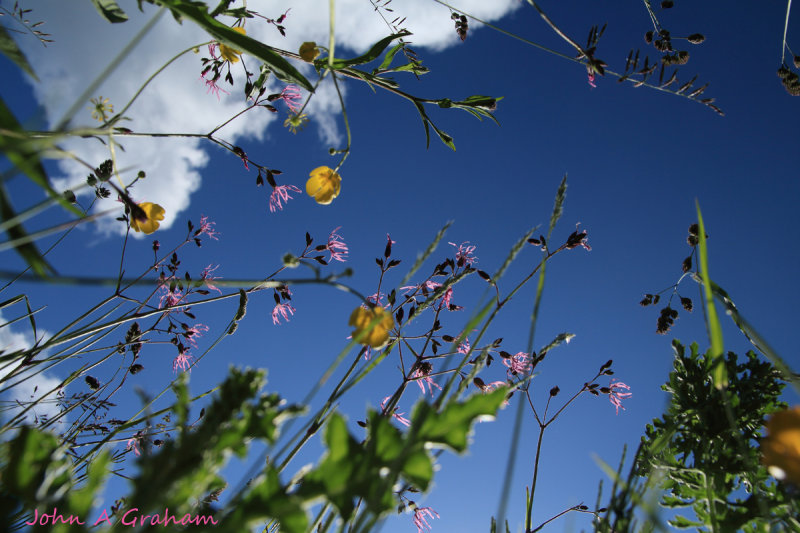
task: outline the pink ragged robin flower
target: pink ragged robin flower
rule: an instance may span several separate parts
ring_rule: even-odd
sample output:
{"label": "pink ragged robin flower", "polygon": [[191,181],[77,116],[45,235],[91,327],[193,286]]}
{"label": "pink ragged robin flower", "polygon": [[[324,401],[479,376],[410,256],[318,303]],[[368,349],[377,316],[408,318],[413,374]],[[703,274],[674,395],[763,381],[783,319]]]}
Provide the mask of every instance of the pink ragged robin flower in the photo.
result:
{"label": "pink ragged robin flower", "polygon": [[274,187],[269,200],[269,210],[274,213],[277,210],[283,210],[283,203],[294,198],[289,194],[290,192],[299,193],[303,192],[299,188],[293,185],[281,185]]}
{"label": "pink ragged robin flower", "polygon": [[210,93],[216,96],[219,101],[220,97],[220,92],[227,94],[231,94],[229,92],[222,88],[217,84],[217,80],[213,78],[208,79],[202,76],[201,76],[200,80],[203,80],[205,84],[207,89],[207,93]]}
{"label": "pink ragged robin flower", "polygon": [[377,292],[373,294],[366,297],[366,300],[376,305],[382,305],[381,301],[386,295],[381,292]]}
{"label": "pink ragged robin flower", "polygon": [[201,279],[209,290],[214,290],[221,294],[221,290],[213,284],[213,280],[220,279],[220,277],[210,275],[220,266],[218,265],[212,268],[213,266],[209,265],[205,267],[201,273]]}
{"label": "pink ragged robin flower", "polygon": [[189,344],[195,348],[197,348],[197,343],[196,338],[202,336],[205,332],[209,331],[209,326],[202,324],[196,324],[190,328],[185,329],[183,335],[186,339]]}
{"label": "pink ragged robin flower", "polygon": [[616,414],[618,414],[619,408],[626,409],[621,405],[621,400],[631,397],[633,393],[627,392],[620,392],[621,389],[630,390],[630,386],[618,381],[616,382],[612,379],[609,385],[609,399],[616,409]]}
{"label": "pink ragged robin flower", "polygon": [[462,267],[466,265],[471,265],[478,260],[473,254],[476,248],[474,245],[469,245],[468,240],[460,245],[456,245],[453,241],[448,243],[456,248],[456,263],[458,267]]}
{"label": "pink ragged robin flower", "polygon": [[[406,426],[410,426],[410,421],[402,415],[406,414],[397,412],[397,407],[395,407],[391,415],[394,418],[400,423]],[[385,412],[385,406],[388,401],[392,396],[388,396],[383,399],[380,405],[381,411],[382,409],[384,415],[389,414]]]}
{"label": "pink ragged robin flower", "polygon": [[173,360],[173,370],[176,374],[179,369],[183,371],[189,371],[192,364],[193,356],[190,355],[187,350],[184,350],[179,352],[178,356]]}
{"label": "pink ragged robin flower", "polygon": [[417,528],[417,533],[422,533],[424,529],[432,530],[432,526],[428,523],[427,518],[440,518],[437,512],[430,507],[417,507],[414,512],[413,521],[414,524]]}
{"label": "pink ragged robin flower", "polygon": [[274,325],[280,325],[280,316],[287,322],[289,321],[289,315],[293,315],[296,309],[288,303],[282,303],[280,304],[276,304],[272,312],[272,320]]}
{"label": "pink ragged robin flower", "polygon": [[132,450],[136,456],[140,456],[141,452],[139,448],[139,444],[142,437],[141,431],[137,431],[132,438],[128,439],[126,445],[126,450]]}
{"label": "pink ragged robin flower", "polygon": [[289,109],[295,114],[300,110],[297,104],[302,98],[302,94],[297,86],[290,84],[285,87],[280,94],[280,99],[282,99]]}
{"label": "pink ragged robin flower", "polygon": [[456,352],[466,355],[468,354],[471,348],[471,346],[468,338],[465,337],[464,339],[459,345]]}
{"label": "pink ragged robin flower", "polygon": [[425,385],[428,387],[428,391],[433,397],[433,388],[441,389],[440,385],[436,384],[430,374],[432,370],[430,363],[424,362],[412,373],[412,377],[420,388],[424,396],[426,392]]}
{"label": "pink ragged robin flower", "polygon": [[327,249],[331,255],[328,261],[337,260],[335,261],[345,262],[349,251],[347,246],[340,235],[336,233],[341,227],[341,226],[334,229],[329,236],[327,244]]}
{"label": "pink ragged robin flower", "polygon": [[595,75],[594,71],[590,70],[588,72],[588,83],[592,88],[596,88],[597,86],[595,83]]}
{"label": "pink ragged robin flower", "polygon": [[524,352],[519,352],[509,358],[503,358],[503,364],[508,367],[508,373],[514,375],[527,373],[530,370],[531,360],[528,354]]}
{"label": "pink ragged robin flower", "polygon": [[164,291],[164,293],[160,298],[159,304],[159,308],[173,307],[181,303],[184,297],[183,293],[179,289],[170,290],[169,283],[166,283],[161,285],[160,289]]}
{"label": "pink ragged robin flower", "polygon": [[202,215],[200,222],[200,227],[196,233],[196,237],[199,237],[201,235],[206,235],[211,238],[215,240],[219,240],[218,236],[221,234],[214,228],[216,223],[209,220],[208,216]]}

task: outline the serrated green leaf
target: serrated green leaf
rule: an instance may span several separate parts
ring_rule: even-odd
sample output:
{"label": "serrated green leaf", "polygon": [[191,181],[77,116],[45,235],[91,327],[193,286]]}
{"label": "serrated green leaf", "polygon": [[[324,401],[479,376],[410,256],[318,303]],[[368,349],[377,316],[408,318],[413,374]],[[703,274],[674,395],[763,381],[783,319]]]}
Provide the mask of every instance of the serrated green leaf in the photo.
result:
{"label": "serrated green leaf", "polygon": [[150,0],[154,3],[168,7],[176,14],[197,24],[207,31],[213,38],[240,51],[245,52],[264,61],[278,78],[288,83],[294,83],[313,93],[315,88],[302,74],[285,59],[268,46],[263,44],[256,40],[240,33],[213,18],[208,12],[208,6],[181,0]]}
{"label": "serrated green leaf", "polygon": [[112,0],[91,0],[98,12],[107,20],[112,23],[117,23],[126,22],[128,18],[127,14],[120,8],[116,1]]}
{"label": "serrated green leaf", "polygon": [[458,402],[451,402],[440,412],[435,412],[435,407],[424,402],[419,402],[414,411],[412,422],[416,428],[419,423],[419,429],[416,435],[417,439],[435,447],[445,447],[462,454],[467,448],[468,438],[473,423],[483,417],[494,417],[505,399],[507,392],[507,387],[501,387],[487,394],[477,393],[462,403]]}
{"label": "serrated green leaf", "polygon": [[0,24],[0,52],[8,58],[37,81],[39,81],[37,77],[22,51],[17,46],[15,42],[8,33],[4,27]]}

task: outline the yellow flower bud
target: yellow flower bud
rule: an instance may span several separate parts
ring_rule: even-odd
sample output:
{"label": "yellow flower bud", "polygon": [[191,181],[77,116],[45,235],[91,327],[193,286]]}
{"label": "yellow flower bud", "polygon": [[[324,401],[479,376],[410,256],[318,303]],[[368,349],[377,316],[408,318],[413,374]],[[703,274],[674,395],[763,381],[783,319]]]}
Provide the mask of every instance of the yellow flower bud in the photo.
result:
{"label": "yellow flower bud", "polygon": [[340,175],[327,166],[321,166],[311,171],[309,179],[306,184],[306,191],[310,196],[314,197],[317,203],[324,205],[330,204],[340,193],[341,181]]}
{"label": "yellow flower bud", "polygon": [[302,59],[307,62],[312,62],[320,53],[317,47],[315,42],[304,42],[299,49],[299,54]]}
{"label": "yellow flower bud", "polygon": [[147,202],[143,202],[138,204],[146,216],[146,220],[138,220],[134,214],[131,214],[130,221],[131,228],[138,232],[140,231],[149,235],[156,231],[160,225],[159,221],[163,220],[165,215],[165,211],[163,207],[158,204]]}
{"label": "yellow flower bud", "polygon": [[[388,341],[390,332],[394,327],[394,321],[391,312],[379,306],[372,308],[366,308],[359,306],[352,313],[349,320],[349,324],[355,328],[352,334],[353,338],[360,343],[378,349],[384,346]],[[375,320],[377,322],[371,330],[370,327]]]}
{"label": "yellow flower bud", "polygon": [[[228,61],[234,63],[238,62],[240,58],[241,52],[222,43],[220,43],[219,48],[220,54],[223,59]],[[233,27],[232,29],[243,35],[246,35],[246,30],[242,27]]]}

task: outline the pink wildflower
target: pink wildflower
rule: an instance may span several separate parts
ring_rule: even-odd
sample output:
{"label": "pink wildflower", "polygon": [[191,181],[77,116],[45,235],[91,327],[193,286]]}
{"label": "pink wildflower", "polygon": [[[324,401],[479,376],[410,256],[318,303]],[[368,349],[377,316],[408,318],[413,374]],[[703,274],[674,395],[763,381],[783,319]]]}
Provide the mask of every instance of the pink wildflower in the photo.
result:
{"label": "pink wildflower", "polygon": [[209,265],[204,268],[201,274],[201,279],[209,290],[214,290],[221,294],[221,290],[212,283],[213,280],[220,279],[220,277],[216,276],[211,276],[211,273],[215,271],[220,266],[218,265],[212,268],[213,266]]}
{"label": "pink wildflower", "polygon": [[170,290],[168,282],[160,287],[164,292],[161,297],[159,303],[159,308],[172,307],[177,305],[183,300],[184,296],[181,291],[177,290]]}
{"label": "pink wildflower", "polygon": [[208,45],[208,49],[209,53],[213,59],[218,60],[219,58],[217,55],[217,49],[219,45],[215,42],[212,43]]}
{"label": "pink wildflower", "polygon": [[416,508],[414,512],[413,522],[417,529],[417,533],[422,533],[424,529],[432,530],[432,526],[428,522],[426,517],[432,518],[441,518],[436,511],[429,507],[423,507],[421,508]]}
{"label": "pink wildflower", "polygon": [[429,393],[433,396],[433,389],[434,387],[441,390],[440,386],[434,382],[430,374],[432,370],[430,363],[422,363],[412,374],[412,379],[416,378],[416,384],[420,387],[423,395],[426,393],[425,386],[427,384]]}
{"label": "pink wildflower", "polygon": [[588,83],[592,88],[596,88],[597,87],[595,83],[595,75],[594,71],[590,70],[588,72]]}
{"label": "pink wildflower", "polygon": [[219,232],[214,229],[216,223],[209,220],[208,216],[202,215],[200,222],[200,227],[195,236],[206,235],[215,240],[219,240],[218,238]]}
{"label": "pink wildflower", "polygon": [[217,84],[216,79],[207,79],[201,75],[201,78],[204,82],[207,88],[207,92],[215,95],[219,101],[220,97],[220,92],[227,94],[231,94],[222,88]]}
{"label": "pink wildflower", "polygon": [[197,348],[197,344],[196,337],[202,336],[205,332],[209,331],[209,326],[202,324],[195,324],[194,326],[185,330],[183,334],[189,344],[196,348]]}
{"label": "pink wildflower", "polygon": [[382,305],[381,301],[385,296],[385,294],[381,292],[377,292],[373,294],[366,297],[366,300],[371,302],[376,305]]}
{"label": "pink wildflower", "polygon": [[336,233],[341,227],[341,226],[334,229],[330,234],[327,245],[327,249],[331,255],[328,261],[337,260],[335,261],[345,262],[349,251],[347,246],[340,235]]}
{"label": "pink wildflower", "polygon": [[285,87],[280,94],[280,99],[282,99],[290,110],[296,115],[299,110],[297,103],[302,99],[302,95],[298,87],[290,84]]}
{"label": "pink wildflower", "polygon": [[609,399],[616,409],[616,414],[618,414],[619,408],[626,409],[621,405],[621,400],[631,397],[633,393],[627,392],[619,392],[620,389],[630,390],[631,387],[621,382],[616,382],[612,379],[609,385]]}
{"label": "pink wildflower", "polygon": [[270,196],[269,203],[269,208],[270,212],[283,209],[282,203],[294,198],[289,193],[291,192],[298,193],[302,192],[299,188],[293,185],[281,185],[273,188],[273,191]]}
{"label": "pink wildflower", "polygon": [[288,303],[281,303],[283,304],[278,304],[273,308],[272,315],[273,324],[280,325],[280,316],[287,322],[289,321],[289,315],[293,315],[296,309]]}
{"label": "pink wildflower", "polygon": [[131,438],[127,440],[126,450],[132,450],[136,456],[140,456],[141,454],[138,446],[141,438],[141,432],[137,430],[137,433]]}
{"label": "pink wildflower", "polygon": [[503,358],[503,364],[509,368],[508,373],[515,375],[527,373],[530,369],[531,360],[528,354],[524,352],[519,352],[509,358]]}
{"label": "pink wildflower", "polygon": [[183,371],[189,371],[193,357],[185,350],[180,352],[176,357],[173,362],[173,370],[176,374],[179,369]]}
{"label": "pink wildflower", "polygon": [[[403,416],[405,413],[397,413],[397,407],[395,407],[392,413],[392,417],[396,419],[400,423],[406,426],[410,426],[410,420],[409,420]],[[387,402],[392,396],[388,396],[383,399],[380,405],[381,410],[383,411]],[[384,412],[383,415],[388,414]]]}
{"label": "pink wildflower", "polygon": [[466,265],[471,265],[478,260],[473,254],[476,248],[474,245],[468,245],[468,240],[460,245],[457,245],[451,242],[448,243],[456,248],[456,262],[458,267],[462,267]]}
{"label": "pink wildflower", "polygon": [[466,355],[468,354],[471,348],[470,342],[469,342],[468,338],[464,338],[464,339],[459,345],[456,352]]}

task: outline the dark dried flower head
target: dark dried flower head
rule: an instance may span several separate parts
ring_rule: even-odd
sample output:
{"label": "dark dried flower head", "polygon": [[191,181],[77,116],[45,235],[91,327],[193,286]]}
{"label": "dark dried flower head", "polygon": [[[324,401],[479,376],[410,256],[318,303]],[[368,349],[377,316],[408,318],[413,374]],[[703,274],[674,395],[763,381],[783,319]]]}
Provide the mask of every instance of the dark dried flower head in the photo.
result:
{"label": "dark dried flower head", "polygon": [[135,365],[131,365],[129,369],[130,373],[135,375],[139,372],[145,368],[140,364],[133,364]]}
{"label": "dark dried flower head", "polygon": [[644,39],[647,44],[649,44],[652,42],[653,38],[653,31],[647,31],[645,34]]}
{"label": "dark dried flower head", "polygon": [[653,302],[653,295],[651,294],[645,294],[644,298],[639,302],[642,307],[647,306],[652,304]]}
{"label": "dark dried flower head", "polygon": [[661,4],[661,8],[664,9],[669,9],[673,7],[674,6],[674,2],[671,0],[662,0]]}
{"label": "dark dried flower head", "polygon": [[99,381],[95,378],[87,375],[85,378],[85,381],[92,390],[96,390],[99,389],[100,385]]}
{"label": "dark dried flower head", "polygon": [[689,53],[686,51],[679,51],[677,54],[677,64],[681,65],[685,65],[689,60]]}
{"label": "dark dried flower head", "polygon": [[659,334],[666,334],[674,323],[674,321],[678,315],[677,311],[667,306],[661,310],[660,315],[657,322],[657,328],[656,332]]}
{"label": "dark dried flower head", "polygon": [[687,297],[681,297],[680,299],[682,306],[686,311],[691,312],[693,309],[693,304],[691,299]]}
{"label": "dark dried flower head", "polygon": [[556,386],[552,388],[549,393],[551,397],[555,397],[560,391],[559,387],[557,386]]}
{"label": "dark dried flower head", "polygon": [[699,241],[698,242],[698,238],[694,235],[689,235],[687,238],[687,243],[691,246],[693,247],[697,245]]}
{"label": "dark dried flower head", "polygon": [[696,34],[691,34],[687,39],[690,43],[695,44],[699,44],[705,41],[705,36],[699,33],[694,33]]}
{"label": "dark dried flower head", "polygon": [[696,223],[690,225],[688,231],[690,235],[698,236],[699,232],[699,225]]}
{"label": "dark dried flower head", "polygon": [[692,260],[691,256],[687,256],[684,260],[682,264],[682,269],[684,273],[688,272],[691,270],[692,266]]}
{"label": "dark dried flower head", "polygon": [[794,56],[793,61],[795,68],[796,68],[800,69],[800,56]]}

